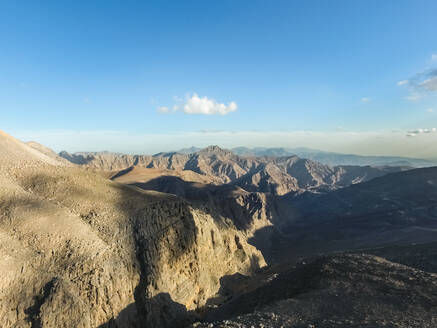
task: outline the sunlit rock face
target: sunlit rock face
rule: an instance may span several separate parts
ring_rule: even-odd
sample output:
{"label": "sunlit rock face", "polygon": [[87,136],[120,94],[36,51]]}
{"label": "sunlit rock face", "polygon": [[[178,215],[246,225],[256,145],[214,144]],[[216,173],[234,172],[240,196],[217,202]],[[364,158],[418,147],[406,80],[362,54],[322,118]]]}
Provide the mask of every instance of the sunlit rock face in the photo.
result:
{"label": "sunlit rock face", "polygon": [[142,327],[145,323],[150,326],[173,327],[184,324],[189,316],[187,311],[197,310],[219,291],[221,277],[239,272],[249,274],[265,264],[262,254],[247,242],[247,236],[231,222],[212,215],[175,196],[154,192],[146,192],[105,179],[91,171],[70,167],[2,133],[0,141],[0,271],[0,316],[4,327]]}

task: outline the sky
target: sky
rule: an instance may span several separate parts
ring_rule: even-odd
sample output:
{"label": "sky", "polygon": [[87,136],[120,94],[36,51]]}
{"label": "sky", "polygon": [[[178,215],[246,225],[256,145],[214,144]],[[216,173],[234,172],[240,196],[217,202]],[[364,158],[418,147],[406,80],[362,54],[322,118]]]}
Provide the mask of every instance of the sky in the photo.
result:
{"label": "sky", "polygon": [[436,0],[278,1],[110,1],[0,1],[0,129],[23,140],[35,140],[59,151],[111,151],[149,154],[192,146],[215,144],[229,148],[238,146],[307,147],[331,151],[373,155],[396,155],[437,159],[437,39]]}

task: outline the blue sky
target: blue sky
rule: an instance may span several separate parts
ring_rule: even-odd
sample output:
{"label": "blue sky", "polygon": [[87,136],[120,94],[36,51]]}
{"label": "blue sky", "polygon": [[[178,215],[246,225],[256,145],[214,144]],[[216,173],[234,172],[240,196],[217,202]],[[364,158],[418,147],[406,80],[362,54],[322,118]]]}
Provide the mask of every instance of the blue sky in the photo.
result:
{"label": "blue sky", "polygon": [[346,152],[437,157],[437,149],[432,147],[437,135],[431,131],[437,125],[437,70],[437,19],[437,2],[424,0],[346,1],[43,1],[36,2],[0,1],[0,99],[1,129],[23,139],[34,139],[58,150],[108,150],[143,153],[171,150],[186,146],[214,143],[224,146],[304,146]]}

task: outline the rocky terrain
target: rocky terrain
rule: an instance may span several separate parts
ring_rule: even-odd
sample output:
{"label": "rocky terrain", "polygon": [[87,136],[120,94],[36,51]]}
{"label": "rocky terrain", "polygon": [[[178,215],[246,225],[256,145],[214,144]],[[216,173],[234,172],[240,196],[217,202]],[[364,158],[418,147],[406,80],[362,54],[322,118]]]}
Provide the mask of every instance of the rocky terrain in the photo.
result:
{"label": "rocky terrain", "polygon": [[236,327],[240,328],[259,327],[402,327],[435,327],[437,323],[437,315],[434,310],[437,305],[437,275],[389,261],[380,257],[363,254],[344,254],[346,255],[324,256],[302,261],[292,266],[282,266],[268,269],[245,282],[247,291],[236,295],[223,305],[210,311],[204,323],[195,323],[191,327]]}
{"label": "rocky terrain", "polygon": [[436,306],[437,284],[434,261],[437,226],[437,168],[330,166],[295,156],[268,157],[244,156],[213,146],[187,154],[165,153],[150,156],[103,153],[57,153],[35,142],[23,143],[1,131],[0,136],[0,316],[3,327],[230,327],[434,327],[437,323],[432,308]]}
{"label": "rocky terrain", "polygon": [[[435,191],[432,181],[435,175],[434,168],[405,171],[404,167],[339,166],[333,167],[294,156],[282,157],[262,157],[238,156],[229,151],[213,146],[186,155],[176,153],[155,155],[152,166],[164,163],[165,169],[144,168],[139,164],[111,173],[112,179],[146,190],[153,190],[177,195],[191,202],[233,222],[237,227],[251,234],[250,242],[261,250],[267,262],[288,261],[300,256],[343,250],[365,248],[393,243],[425,242],[436,240],[437,222],[434,217]],[[187,169],[189,162],[191,169]]]}
{"label": "rocky terrain", "polygon": [[201,208],[195,208],[185,201],[172,195],[143,191],[111,181],[88,170],[70,167],[3,133],[0,137],[0,315],[3,327],[140,327],[145,325],[153,327],[181,327],[189,317],[220,289],[220,277],[238,272],[250,274],[265,264],[262,254],[247,242],[248,235],[234,227],[232,222],[210,214]]}
{"label": "rocky terrain", "polygon": [[[289,200],[289,205],[293,210],[293,218],[281,227],[282,241],[277,243],[277,254],[285,254],[280,250],[294,244],[294,254],[307,255],[336,250],[344,250],[358,248],[365,248],[381,245],[430,242],[437,240],[437,167],[432,167],[391,174],[363,183],[354,185],[325,194],[303,194]],[[289,253],[284,259],[289,259]]]}
{"label": "rocky terrain", "polygon": [[403,171],[410,168],[401,166],[394,167],[386,166],[382,167],[360,166],[337,166],[333,167],[295,156],[275,157],[269,157],[239,156],[228,150],[222,149],[216,146],[211,146],[191,154],[169,153],[161,153],[153,156],[116,154],[107,152],[99,153],[83,153],[69,154],[63,151],[59,155],[72,163],[87,167],[109,172],[122,171],[118,176],[130,168],[137,167],[161,170],[184,171],[194,172],[204,176],[204,183],[221,184],[229,184],[239,186],[247,191],[254,191],[282,195],[292,192],[299,192],[303,190],[322,188],[334,189],[356,183],[363,182],[393,172]]}

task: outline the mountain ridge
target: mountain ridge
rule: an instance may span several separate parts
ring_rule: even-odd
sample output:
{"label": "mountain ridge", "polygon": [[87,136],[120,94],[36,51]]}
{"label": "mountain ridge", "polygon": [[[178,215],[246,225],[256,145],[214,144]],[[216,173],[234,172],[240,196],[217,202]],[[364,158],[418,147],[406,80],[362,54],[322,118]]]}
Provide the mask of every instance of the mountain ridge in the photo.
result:
{"label": "mountain ridge", "polygon": [[[282,147],[256,147],[252,148],[246,147],[235,147],[230,149],[233,152],[238,155],[245,156],[254,156],[258,157],[267,156],[272,157],[296,155],[296,156],[320,162],[324,164],[332,166],[345,165],[357,165],[361,166],[365,165],[376,166],[401,166],[424,167],[437,165],[437,159],[426,159],[398,156],[387,156],[363,155],[349,154],[325,151],[303,147],[290,148]],[[176,151],[185,154],[194,153],[202,149],[194,146]]]}
{"label": "mountain ridge", "polygon": [[406,167],[365,167],[343,166],[331,167],[311,160],[299,158],[295,155],[279,157],[271,157],[239,156],[228,150],[215,146],[210,146],[191,154],[161,153],[153,156],[143,155],[133,155],[106,153],[79,153],[75,154],[59,153],[66,159],[76,164],[105,171],[121,171],[135,166],[165,170],[175,170],[182,171],[189,170],[218,180],[224,184],[235,184],[253,191],[262,185],[260,192],[268,191],[279,195],[311,188],[336,188],[355,183],[366,181],[375,177],[391,172],[410,169]]}

